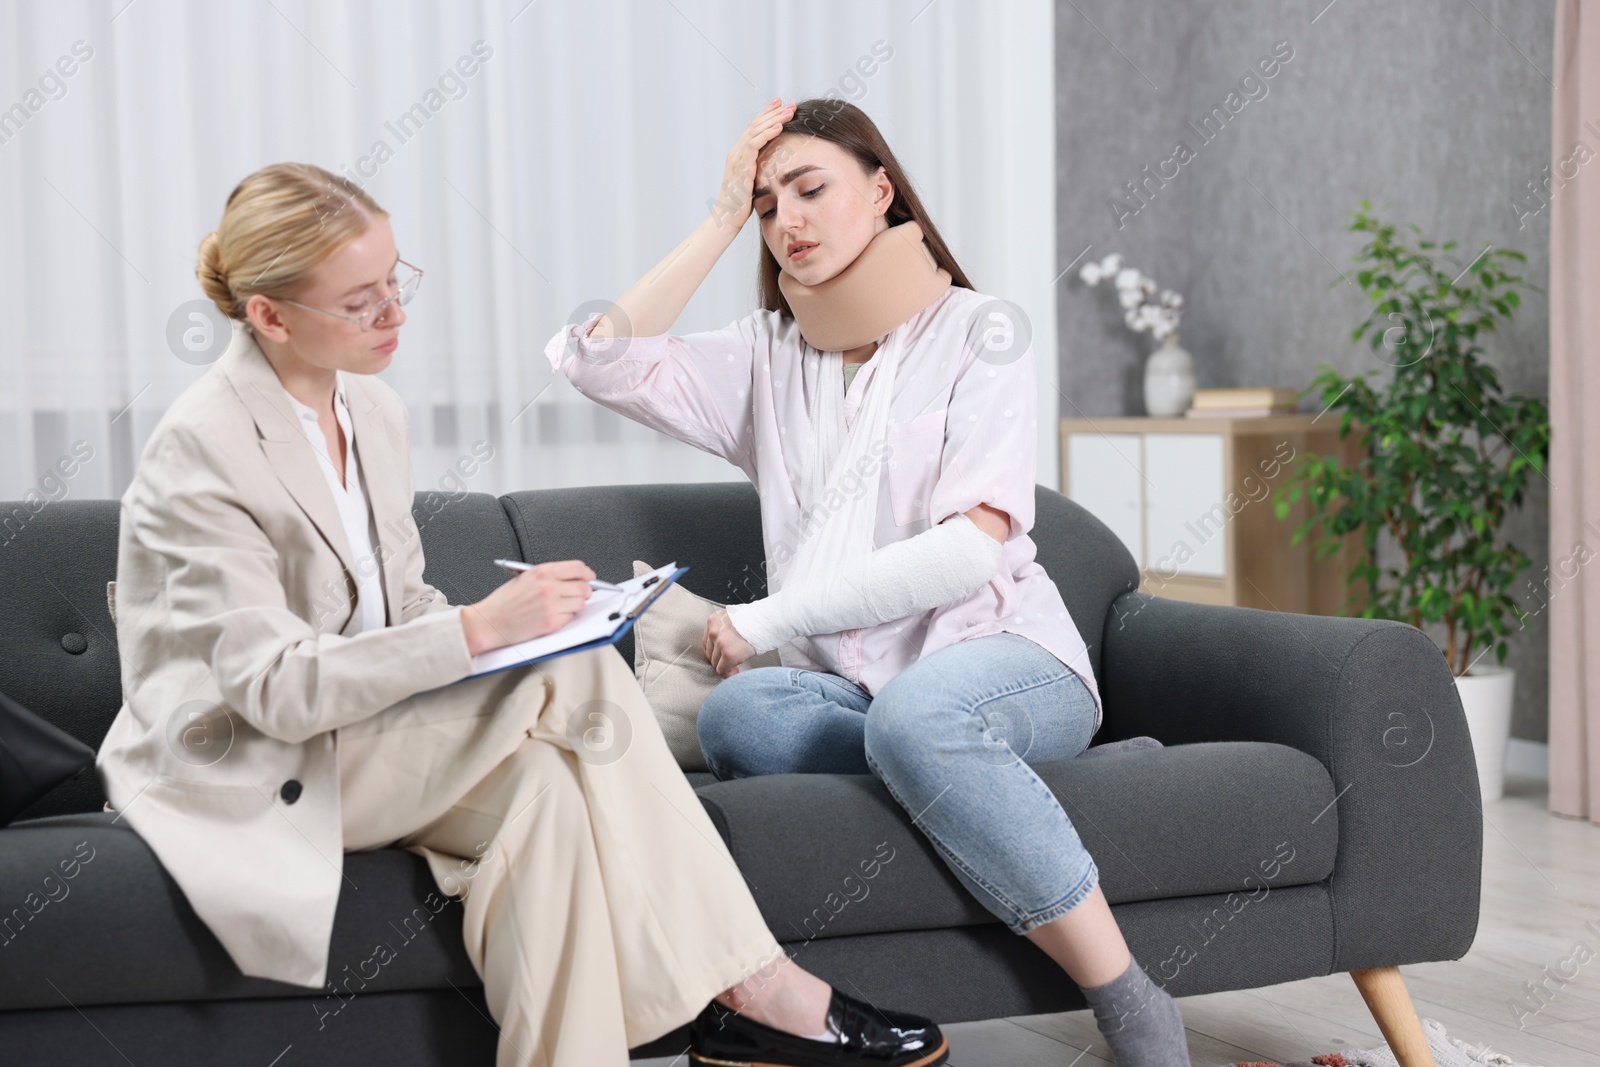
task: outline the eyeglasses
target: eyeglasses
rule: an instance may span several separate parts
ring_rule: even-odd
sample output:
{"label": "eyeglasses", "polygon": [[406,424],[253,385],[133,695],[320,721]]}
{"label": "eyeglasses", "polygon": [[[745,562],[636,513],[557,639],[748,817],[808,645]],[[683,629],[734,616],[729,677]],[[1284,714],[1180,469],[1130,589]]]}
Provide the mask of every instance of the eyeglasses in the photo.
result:
{"label": "eyeglasses", "polygon": [[279,298],[282,302],[353,323],[362,331],[368,331],[385,315],[391,303],[403,306],[409,303],[419,290],[423,270],[403,260],[397,260],[398,264],[408,268],[411,273],[399,280],[396,293],[366,306],[357,315],[348,315],[325,310],[284,298]]}

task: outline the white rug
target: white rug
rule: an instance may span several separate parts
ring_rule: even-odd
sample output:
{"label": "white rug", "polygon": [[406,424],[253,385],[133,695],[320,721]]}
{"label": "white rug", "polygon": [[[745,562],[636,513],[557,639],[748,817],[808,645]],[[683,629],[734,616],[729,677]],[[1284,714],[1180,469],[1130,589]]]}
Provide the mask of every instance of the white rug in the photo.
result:
{"label": "white rug", "polygon": [[[1442,1023],[1430,1018],[1422,1018],[1421,1023],[1434,1057],[1436,1067],[1541,1067],[1537,1065],[1524,1063],[1502,1053],[1493,1051],[1487,1044],[1477,1045],[1462,1041],[1448,1035]],[[1325,1053],[1308,1060],[1279,1065],[1272,1061],[1240,1061],[1230,1067],[1399,1067],[1396,1058],[1386,1043],[1371,1049]]]}

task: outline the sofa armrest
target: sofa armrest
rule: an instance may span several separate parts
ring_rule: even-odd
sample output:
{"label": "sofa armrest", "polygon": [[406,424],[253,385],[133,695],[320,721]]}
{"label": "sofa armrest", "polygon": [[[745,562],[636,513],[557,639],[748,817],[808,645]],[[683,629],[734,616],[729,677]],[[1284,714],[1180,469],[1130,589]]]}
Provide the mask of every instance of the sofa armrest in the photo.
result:
{"label": "sofa armrest", "polygon": [[1338,819],[1338,858],[1328,883],[1334,914],[1334,971],[1460,958],[1473,942],[1479,914],[1483,819],[1473,751],[1459,697],[1443,655],[1423,632],[1402,623],[1192,604],[1130,591],[1115,600],[1105,622],[1101,689],[1106,711],[1101,741],[1148,734],[1168,744],[1247,740],[1278,743],[1304,751],[1321,761],[1335,784],[1336,800],[1319,818]]}

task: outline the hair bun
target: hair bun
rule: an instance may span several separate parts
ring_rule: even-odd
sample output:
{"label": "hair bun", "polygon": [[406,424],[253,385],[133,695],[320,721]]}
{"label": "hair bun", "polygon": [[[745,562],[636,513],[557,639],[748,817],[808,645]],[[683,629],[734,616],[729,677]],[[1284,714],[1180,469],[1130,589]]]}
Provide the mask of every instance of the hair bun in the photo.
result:
{"label": "hair bun", "polygon": [[201,240],[198,250],[199,256],[196,271],[196,276],[206,296],[213,301],[224,314],[231,318],[236,318],[236,298],[223,270],[219,235],[215,230]]}
{"label": "hair bun", "polygon": [[277,162],[252,173],[234,187],[217,227],[198,243],[195,273],[203,292],[230,320],[248,322],[247,306],[255,296],[287,299],[315,281],[319,267],[346,245],[365,233],[374,220],[388,215],[364,190],[313,164]]}

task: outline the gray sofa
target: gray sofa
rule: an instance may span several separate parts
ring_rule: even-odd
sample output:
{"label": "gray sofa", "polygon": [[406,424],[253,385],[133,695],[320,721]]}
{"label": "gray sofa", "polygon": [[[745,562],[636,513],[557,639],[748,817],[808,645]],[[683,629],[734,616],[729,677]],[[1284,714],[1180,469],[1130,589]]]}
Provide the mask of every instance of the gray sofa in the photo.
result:
{"label": "gray sofa", "polygon": [[[1423,634],[1402,624],[1195,605],[1136,593],[1136,564],[1110,530],[1072,502],[1041,486],[1034,539],[1089,647],[1107,713],[1095,744],[1146,733],[1168,747],[1035,765],[1080,830],[1129,944],[1148,972],[1178,996],[1463,956],[1473,940],[1479,910],[1481,819],[1472,753],[1462,710],[1443,658]],[[492,1064],[495,1033],[460,938],[460,905],[445,906],[348,1000],[240,975],[137,835],[105,812],[93,768],[57,788],[0,834],[0,1061],[18,1064]],[[1082,1008],[1079,990],[1031,942],[1011,934],[962,887],[873,776],[790,775],[722,782],[690,776],[776,935],[803,965],[847,991],[947,1023]],[[605,579],[630,577],[632,559],[688,565],[687,589],[726,602],[765,594],[756,494],[747,484],[708,484],[531,491],[504,495],[419,493],[415,504],[432,582],[457,603],[479,599],[506,577],[490,560],[583,558]],[[120,705],[118,657],[103,587],[115,574],[118,503],[111,501],[52,502],[35,515],[0,504],[0,690],[95,747]],[[332,942],[332,975],[358,968],[435,890],[422,860],[398,850],[350,854]],[[678,1054],[688,1042],[682,1031],[633,1052],[637,1056]],[[75,876],[41,895],[44,878],[75,857]],[[859,863],[877,857],[876,877],[863,881]]]}

